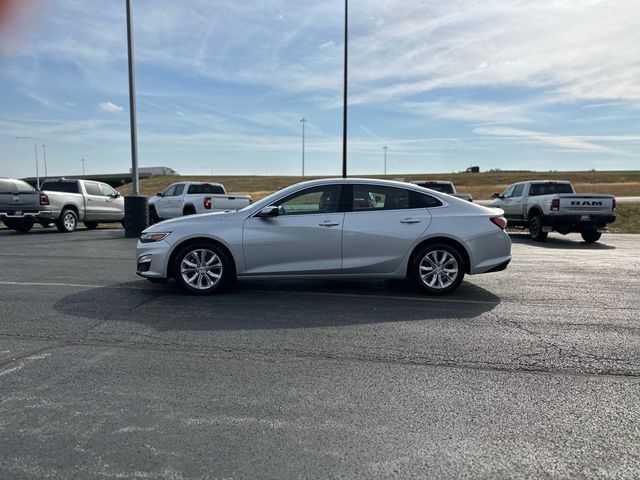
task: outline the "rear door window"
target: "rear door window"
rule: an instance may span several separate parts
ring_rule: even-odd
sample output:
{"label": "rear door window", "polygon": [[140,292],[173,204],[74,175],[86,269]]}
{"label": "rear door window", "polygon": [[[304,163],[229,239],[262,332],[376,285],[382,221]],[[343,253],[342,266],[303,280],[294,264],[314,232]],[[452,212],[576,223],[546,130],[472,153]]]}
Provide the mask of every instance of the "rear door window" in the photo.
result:
{"label": "rear door window", "polygon": [[401,188],[373,185],[365,185],[355,184],[353,190],[353,211],[380,210],[384,210],[409,209],[409,191]]}
{"label": "rear door window", "polygon": [[438,199],[430,195],[426,194],[422,194],[414,191],[410,191],[410,208],[430,208],[439,207],[444,204]]}

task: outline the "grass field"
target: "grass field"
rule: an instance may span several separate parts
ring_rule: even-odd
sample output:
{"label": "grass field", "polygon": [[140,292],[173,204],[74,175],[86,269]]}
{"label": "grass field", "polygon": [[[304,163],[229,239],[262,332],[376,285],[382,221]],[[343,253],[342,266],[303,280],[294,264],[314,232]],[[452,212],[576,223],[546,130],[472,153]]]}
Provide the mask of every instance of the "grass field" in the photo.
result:
{"label": "grass field", "polygon": [[[586,172],[554,172],[504,171],[500,172],[437,174],[422,174],[378,176],[369,176],[369,178],[403,178],[407,181],[425,179],[450,180],[455,183],[459,191],[471,193],[475,199],[489,199],[493,192],[501,192],[510,184],[517,181],[541,179],[571,180],[578,193],[604,193],[619,196],[640,196],[640,171]],[[277,190],[300,181],[324,177],[267,176],[161,176],[139,181],[141,194],[151,196],[163,191],[169,184],[180,181],[207,181],[223,183],[229,193],[252,195],[254,202]],[[610,231],[618,233],[640,233],[640,204],[618,204],[618,220],[611,226]],[[124,185],[118,189],[125,196],[131,192],[131,185]]]}

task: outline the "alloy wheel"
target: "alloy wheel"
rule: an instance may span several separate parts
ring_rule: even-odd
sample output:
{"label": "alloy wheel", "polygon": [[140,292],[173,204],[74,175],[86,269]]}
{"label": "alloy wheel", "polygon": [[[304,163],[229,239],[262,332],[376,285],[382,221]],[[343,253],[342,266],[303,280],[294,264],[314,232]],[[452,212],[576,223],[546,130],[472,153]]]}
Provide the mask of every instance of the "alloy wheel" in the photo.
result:
{"label": "alloy wheel", "polygon": [[223,265],[219,256],[214,252],[208,249],[200,248],[188,252],[183,258],[180,265],[180,273],[182,278],[187,285],[194,289],[202,291],[209,290],[218,285],[222,278],[223,270]]}
{"label": "alloy wheel", "polygon": [[423,257],[419,265],[419,274],[422,281],[425,285],[432,289],[445,289],[453,284],[458,276],[459,272],[459,266],[455,257],[447,251],[443,250],[432,250]]}

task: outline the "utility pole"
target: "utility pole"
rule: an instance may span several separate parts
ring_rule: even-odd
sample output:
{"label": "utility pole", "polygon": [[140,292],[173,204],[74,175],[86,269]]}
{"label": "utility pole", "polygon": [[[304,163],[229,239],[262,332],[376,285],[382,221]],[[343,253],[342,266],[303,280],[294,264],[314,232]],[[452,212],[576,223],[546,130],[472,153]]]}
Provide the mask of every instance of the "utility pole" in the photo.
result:
{"label": "utility pole", "polygon": [[16,139],[21,139],[32,140],[34,145],[35,160],[36,166],[36,184],[38,189],[40,188],[39,171],[38,159],[37,148],[37,144],[36,140],[32,137],[26,136],[17,136]]}
{"label": "utility pole", "polygon": [[47,165],[46,157],[45,144],[42,144],[43,157],[44,163],[44,172],[45,170],[44,176],[45,180],[48,178]]}
{"label": "utility pole", "polygon": [[85,176],[85,159],[83,158],[81,159],[82,167],[82,175]]}
{"label": "utility pole", "polygon": [[305,123],[308,121],[304,118],[303,117],[300,121],[302,124],[302,177],[306,176],[305,175]]}
{"label": "utility pole", "polygon": [[343,137],[342,160],[342,177],[347,178],[347,82],[348,60],[348,0],[345,0],[344,36],[344,80],[343,103]]}
{"label": "utility pole", "polygon": [[383,147],[384,155],[384,174],[386,177],[387,173],[387,153],[388,147],[386,146]]}

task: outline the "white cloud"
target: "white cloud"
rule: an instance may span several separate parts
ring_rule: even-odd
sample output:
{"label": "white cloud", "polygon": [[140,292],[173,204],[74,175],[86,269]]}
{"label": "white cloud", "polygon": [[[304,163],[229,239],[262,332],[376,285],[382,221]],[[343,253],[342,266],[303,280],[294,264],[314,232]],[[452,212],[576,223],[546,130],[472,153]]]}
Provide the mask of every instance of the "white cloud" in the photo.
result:
{"label": "white cloud", "polygon": [[124,110],[124,108],[111,102],[103,102],[98,105],[98,109],[102,111],[114,113],[120,112]]}
{"label": "white cloud", "polygon": [[508,127],[478,127],[473,130],[476,134],[484,135],[523,139],[529,141],[539,142],[570,150],[577,150],[587,152],[593,152],[606,153],[627,156],[635,156],[628,152],[608,147],[594,142],[596,141],[611,142],[623,142],[636,141],[640,139],[638,136],[596,136],[562,135],[554,134]]}

